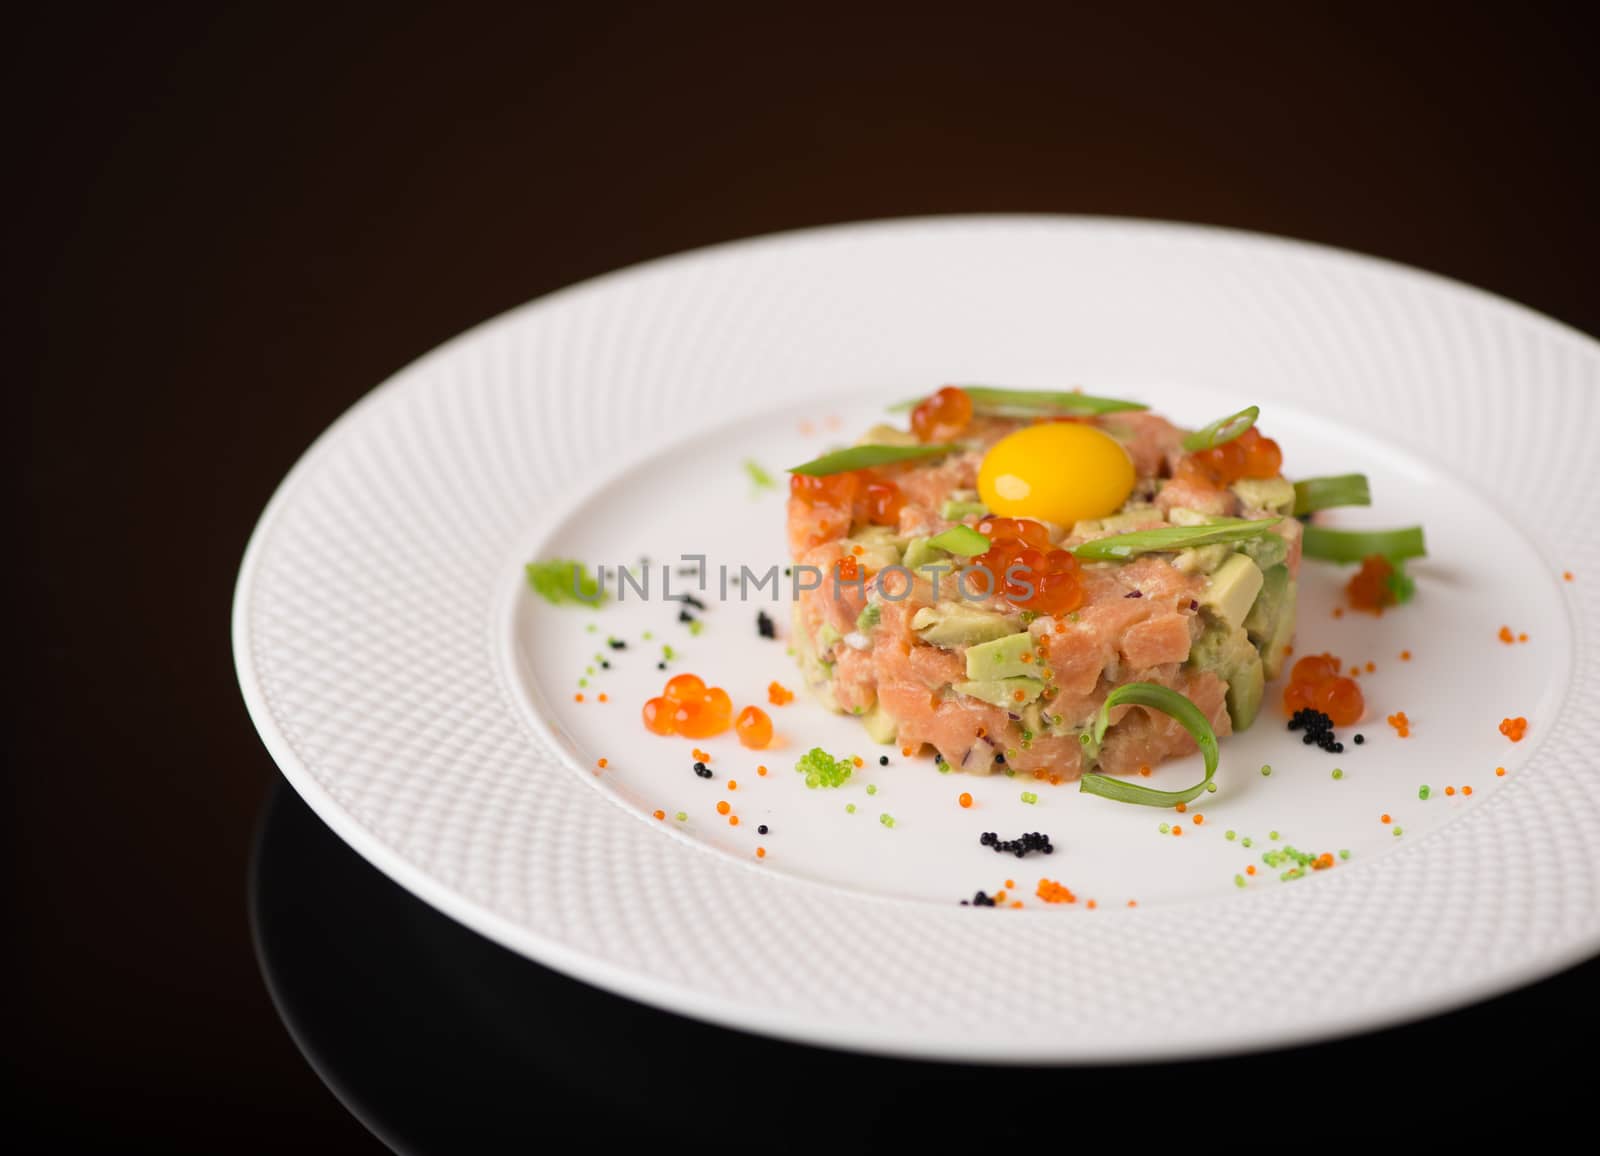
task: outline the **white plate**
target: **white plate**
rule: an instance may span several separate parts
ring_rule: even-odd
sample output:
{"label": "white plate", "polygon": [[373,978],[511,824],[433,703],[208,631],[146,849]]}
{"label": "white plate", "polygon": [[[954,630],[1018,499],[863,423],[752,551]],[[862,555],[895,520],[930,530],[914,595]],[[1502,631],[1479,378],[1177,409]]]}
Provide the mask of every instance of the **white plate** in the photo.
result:
{"label": "white plate", "polygon": [[[690,1015],[800,1040],[909,1055],[997,1061],[1095,1061],[1186,1056],[1305,1041],[1420,1016],[1528,982],[1600,950],[1600,862],[1585,849],[1600,820],[1595,612],[1582,596],[1600,574],[1593,519],[1600,349],[1591,339],[1484,293],[1364,257],[1226,231],[1106,220],[1000,217],[919,220],[819,230],[721,246],[600,278],[497,318],[406,368],[338,421],[299,462],[262,517],[238,579],[234,625],[238,673],[251,714],[285,775],[339,834],[405,887],[491,938],[588,981]],[[883,403],[953,381],[1068,387],[1136,398],[1191,424],[1257,401],[1293,475],[1362,470],[1372,476],[1376,506],[1340,515],[1343,524],[1425,524],[1430,547],[1416,603],[1380,618],[1332,615],[1346,571],[1308,563],[1297,648],[1361,661],[1370,714],[1338,757],[1301,746],[1274,709],[1224,746],[1219,788],[1182,817],[1019,779],[945,775],[892,749],[888,768],[855,724],[803,701],[770,708],[784,746],[756,755],[728,736],[708,741],[715,779],[693,775],[688,741],[648,735],[637,711],[661,686],[659,645],[745,703],[764,703],[767,682],[800,683],[782,645],[756,636],[754,603],[718,599],[717,567],[783,562],[782,496],[756,492],[741,463],[753,458],[775,473],[880,418]],[[528,594],[519,567],[536,556],[631,564],[643,553],[655,562],[653,601],[559,610]],[[660,598],[660,565],[703,552],[712,566],[704,631],[695,637]],[[807,791],[792,764],[812,744],[868,760],[844,789]],[[1332,868],[1286,883],[1260,856],[1280,845],[1352,854]],[[1020,861],[978,845],[981,831],[1050,833],[1057,852]],[[957,901],[1010,879],[1023,910],[976,910]],[[1078,903],[1047,906],[1034,896],[1041,877],[1071,887]],[[1198,775],[1192,760],[1163,767],[1151,783],[1178,785]],[[1505,715],[1528,718],[1529,737],[1514,746],[1496,728]],[[1382,717],[1402,709],[1413,735],[1400,740]],[[787,603],[763,603],[787,635]],[[1502,624],[1530,640],[1503,644]]]}

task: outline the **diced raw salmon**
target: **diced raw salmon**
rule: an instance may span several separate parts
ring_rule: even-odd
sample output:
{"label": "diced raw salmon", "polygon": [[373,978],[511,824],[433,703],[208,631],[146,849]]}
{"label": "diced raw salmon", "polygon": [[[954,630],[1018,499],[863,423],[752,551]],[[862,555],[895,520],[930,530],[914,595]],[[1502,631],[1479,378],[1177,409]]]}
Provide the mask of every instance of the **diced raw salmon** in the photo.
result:
{"label": "diced raw salmon", "polygon": [[1150,667],[1166,663],[1181,663],[1187,659],[1193,640],[1197,633],[1197,615],[1174,612],[1155,615],[1129,627],[1122,636],[1121,651],[1124,661],[1132,668]]}
{"label": "diced raw salmon", "polygon": [[[926,574],[917,577],[906,598],[888,599],[877,586],[835,585],[831,575],[851,528],[851,511],[790,500],[789,535],[793,558],[824,572],[823,587],[801,594],[796,621],[823,662],[825,688],[838,710],[863,712],[877,705],[897,721],[901,746],[932,746],[952,768],[981,774],[1000,766],[1055,782],[1077,779],[1085,763],[1077,732],[1092,722],[1109,694],[1119,685],[1140,680],[1168,686],[1192,699],[1220,736],[1231,733],[1222,678],[1186,665],[1200,629],[1199,600],[1208,579],[1175,569],[1170,556],[1148,555],[1123,564],[1087,563],[1081,571],[1085,600],[1071,615],[1036,617],[1028,627],[1044,651],[1049,686],[1039,704],[1044,717],[1042,733],[1025,733],[1021,716],[953,691],[952,685],[965,679],[965,647],[925,644],[910,624],[922,607],[959,597],[954,580],[944,577],[936,593]],[[1139,479],[1132,504],[1154,500],[1150,525],[1178,506],[1213,515],[1236,515],[1241,505],[1231,492],[1171,477],[1182,455],[1180,430],[1151,413],[1120,413],[1083,421],[1108,431],[1127,448]],[[939,513],[953,492],[974,489],[985,446],[1027,423],[1019,420],[981,419],[965,432],[976,448],[931,465],[890,466],[879,472],[895,482],[905,500],[898,529],[902,535],[934,533],[951,525]],[[1160,712],[1125,706],[1116,709],[1094,764],[1098,770],[1120,775],[1194,750],[1194,742],[1178,723]],[[1289,543],[1288,566],[1299,571],[1301,525],[1287,518],[1272,530]],[[868,643],[855,628],[869,597],[880,609]],[[982,598],[968,604],[1008,610],[1002,603]],[[1139,527],[1124,520],[1117,533]]]}
{"label": "diced raw salmon", "polygon": [[1187,508],[1210,516],[1236,516],[1240,507],[1239,499],[1229,490],[1218,488],[1185,479],[1173,479],[1166,484],[1156,496],[1155,503],[1164,513],[1176,508]]}

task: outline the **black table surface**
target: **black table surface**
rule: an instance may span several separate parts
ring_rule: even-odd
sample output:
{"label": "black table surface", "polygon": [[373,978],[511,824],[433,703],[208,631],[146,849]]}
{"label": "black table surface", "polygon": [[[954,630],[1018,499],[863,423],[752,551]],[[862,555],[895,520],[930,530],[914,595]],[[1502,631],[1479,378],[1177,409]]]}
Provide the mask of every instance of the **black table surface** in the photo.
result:
{"label": "black table surface", "polygon": [[1224,1089],[1261,1088],[1308,1111],[1336,1089],[1345,1124],[1377,1127],[1422,1103],[1445,1122],[1574,1105],[1595,1023],[1596,963],[1476,1008],[1363,1038],[1267,1056],[1137,1069],[993,1071],[845,1056],[711,1029],[595,991],[491,946],[393,887],[334,838],[286,788],[249,726],[234,682],[228,632],[232,584],[248,533],[276,483],[315,435],[377,381],[470,324],[583,277],[706,243],[826,222],[934,212],[1049,211],[1180,219],[1255,229],[1371,252],[1487,287],[1591,333],[1600,331],[1598,82],[1577,5],[923,5],[529,5],[499,10],[407,6],[36,6],[7,24],[8,186],[22,203],[5,216],[9,320],[27,357],[9,381],[16,621],[22,644],[8,745],[5,1074],[16,1128],[50,1127],[62,1148],[156,1146],[166,1151],[481,1151],[524,1146],[560,1127],[594,1138],[680,1133],[735,1143],[1033,1137],[1044,1109],[1175,1109],[1172,1136],[1210,1116]]}

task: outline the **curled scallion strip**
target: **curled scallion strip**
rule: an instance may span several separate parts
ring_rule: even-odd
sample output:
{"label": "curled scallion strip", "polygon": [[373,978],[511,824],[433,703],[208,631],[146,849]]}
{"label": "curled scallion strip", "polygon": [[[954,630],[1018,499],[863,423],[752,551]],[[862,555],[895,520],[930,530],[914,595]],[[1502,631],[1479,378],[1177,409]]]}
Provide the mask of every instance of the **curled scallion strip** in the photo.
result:
{"label": "curled scallion strip", "polygon": [[1345,530],[1322,527],[1312,524],[1303,528],[1302,551],[1305,557],[1340,563],[1358,563],[1371,555],[1381,555],[1393,564],[1409,558],[1424,557],[1426,553],[1422,528],[1418,526],[1389,530]]}
{"label": "curled scallion strip", "polygon": [[[967,394],[976,413],[998,416],[1023,416],[1035,414],[1095,415],[1109,413],[1142,411],[1148,408],[1145,404],[1125,400],[1099,397],[1073,391],[1052,391],[1013,389],[966,385],[957,387]],[[889,407],[893,413],[913,409],[925,399],[920,397],[897,403]]]}
{"label": "curled scallion strip", "polygon": [[856,446],[836,451],[791,468],[788,472],[810,476],[827,476],[871,467],[945,455],[962,449],[958,445],[946,443],[913,446],[872,444]]}
{"label": "curled scallion strip", "polygon": [[1367,477],[1361,473],[1303,479],[1294,483],[1295,497],[1294,515],[1300,516],[1324,509],[1349,506],[1367,506],[1371,504],[1370,488]]}
{"label": "curled scallion strip", "polygon": [[1180,791],[1162,791],[1096,772],[1084,775],[1080,781],[1080,792],[1137,805],[1168,807],[1190,802],[1205,792],[1216,772],[1219,760],[1218,741],[1209,720],[1190,699],[1169,688],[1151,683],[1138,682],[1121,685],[1108,695],[1096,717],[1092,730],[1081,737],[1087,752],[1097,752],[1108,728],[1110,711],[1118,705],[1142,706],[1162,712],[1177,721],[1194,739],[1204,759],[1205,776],[1198,784]]}
{"label": "curled scallion strip", "polygon": [[1245,541],[1262,536],[1283,519],[1277,518],[1250,520],[1228,518],[1197,526],[1170,526],[1132,532],[1090,540],[1074,548],[1072,552],[1077,558],[1094,561],[1124,561],[1144,553],[1177,551],[1198,546]]}
{"label": "curled scallion strip", "polygon": [[1253,427],[1259,415],[1259,406],[1252,405],[1236,413],[1220,419],[1185,436],[1182,441],[1182,447],[1187,451],[1194,452],[1212,449],[1236,439]]}

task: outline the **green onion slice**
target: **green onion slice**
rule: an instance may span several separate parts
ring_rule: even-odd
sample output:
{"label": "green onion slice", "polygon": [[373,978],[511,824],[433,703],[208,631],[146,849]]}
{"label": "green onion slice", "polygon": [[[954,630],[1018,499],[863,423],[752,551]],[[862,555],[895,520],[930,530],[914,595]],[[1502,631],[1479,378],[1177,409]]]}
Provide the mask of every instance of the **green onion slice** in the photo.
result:
{"label": "green onion slice", "polygon": [[1391,530],[1369,531],[1332,529],[1312,524],[1303,528],[1302,551],[1305,557],[1341,563],[1357,563],[1374,554],[1383,556],[1393,563],[1409,558],[1426,556],[1422,527],[1416,526]]}
{"label": "green onion slice", "polygon": [[928,544],[956,555],[969,556],[983,554],[989,550],[991,543],[988,537],[966,526],[958,525],[928,539]]}
{"label": "green onion slice", "polygon": [[1204,792],[1215,775],[1219,759],[1217,738],[1207,718],[1192,701],[1172,689],[1155,684],[1141,682],[1126,684],[1113,690],[1102,705],[1091,732],[1082,736],[1086,750],[1097,752],[1108,728],[1110,711],[1116,706],[1126,704],[1155,709],[1175,719],[1195,740],[1204,758],[1205,776],[1198,784],[1180,791],[1162,791],[1096,772],[1084,775],[1080,781],[1080,792],[1137,805],[1168,807],[1192,801]]}
{"label": "green onion slice", "polygon": [[788,472],[810,476],[827,476],[876,466],[945,455],[959,450],[963,447],[948,443],[912,446],[868,444],[856,446],[830,453],[792,468]]}
{"label": "green onion slice", "polygon": [[1371,500],[1368,478],[1362,473],[1302,479],[1294,484],[1295,494],[1294,515],[1300,516],[1324,509],[1347,506],[1370,506]]}
{"label": "green onion slice", "polygon": [[1141,554],[1153,552],[1170,552],[1198,546],[1245,541],[1262,536],[1283,519],[1274,517],[1254,520],[1229,518],[1198,526],[1172,526],[1138,531],[1091,540],[1075,547],[1072,554],[1081,559],[1103,561],[1124,561]]}
{"label": "green onion slice", "polygon": [[[1043,413],[1048,414],[1091,415],[1146,410],[1145,404],[1123,400],[1099,397],[1072,391],[1050,391],[1011,389],[963,385],[956,387],[963,390],[972,402],[975,412],[997,416],[1024,416]],[[889,406],[890,411],[897,412],[913,409],[926,398],[918,397]]]}
{"label": "green onion slice", "polygon": [[1253,427],[1259,415],[1259,407],[1252,405],[1236,413],[1220,419],[1185,436],[1182,441],[1183,448],[1189,452],[1209,450],[1236,439]]}

